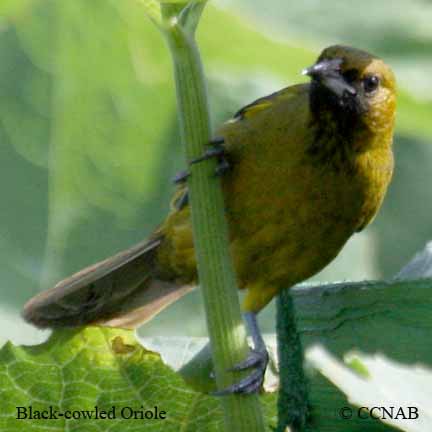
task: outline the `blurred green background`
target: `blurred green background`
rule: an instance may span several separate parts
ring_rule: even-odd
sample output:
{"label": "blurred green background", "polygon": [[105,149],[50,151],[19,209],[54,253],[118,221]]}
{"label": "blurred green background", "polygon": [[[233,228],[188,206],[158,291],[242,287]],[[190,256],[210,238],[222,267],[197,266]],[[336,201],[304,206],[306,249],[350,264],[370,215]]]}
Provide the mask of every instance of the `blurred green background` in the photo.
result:
{"label": "blurred green background", "polygon": [[[179,143],[171,65],[164,42],[136,0],[3,0],[0,4],[0,189],[3,204],[0,214],[1,297],[0,342],[10,338],[18,343],[32,343],[47,336],[23,323],[19,316],[20,308],[29,297],[61,278],[144,239],[160,221],[167,210],[172,189],[171,178],[185,165]],[[199,28],[198,38],[208,79],[213,123],[216,127],[244,104],[280,88],[304,80],[299,71],[312,63],[322,48],[333,43],[350,44],[382,56],[396,71],[400,90],[395,144],[396,162],[395,176],[380,214],[368,229],[354,237],[335,261],[314,279],[322,281],[375,279],[392,276],[432,235],[432,193],[430,178],[432,160],[432,4],[423,0],[394,0],[390,5],[383,1],[348,2],[340,0],[293,2],[270,0],[264,3],[257,0],[222,0],[209,3]],[[205,321],[198,290],[161,314],[153,321],[140,329],[140,335],[205,335]],[[261,316],[265,332],[274,332],[273,304]]]}

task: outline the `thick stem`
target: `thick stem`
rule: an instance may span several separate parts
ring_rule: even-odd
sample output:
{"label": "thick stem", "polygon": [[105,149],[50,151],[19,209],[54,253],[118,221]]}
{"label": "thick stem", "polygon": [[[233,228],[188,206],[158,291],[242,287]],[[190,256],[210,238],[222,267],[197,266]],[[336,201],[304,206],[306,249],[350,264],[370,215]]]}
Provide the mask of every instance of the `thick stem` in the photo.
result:
{"label": "thick stem", "polygon": [[297,329],[293,301],[289,290],[285,290],[279,296],[277,302],[277,336],[280,378],[280,385],[278,403],[278,432],[284,432],[288,426],[292,432],[299,432],[305,430],[308,414],[308,396],[306,379],[303,370],[303,354],[301,342]]}
{"label": "thick stem", "polygon": [[[197,259],[199,279],[206,311],[208,330],[210,338],[217,385],[220,390],[242,377],[227,370],[242,359],[247,355],[246,333],[241,318],[235,273],[229,251],[228,228],[224,213],[224,202],[219,180],[214,175],[215,161],[209,160],[191,166],[191,175],[188,180],[195,250]],[[187,160],[201,156],[211,136],[207,94],[200,56],[193,35],[194,24],[187,27],[182,25],[177,17],[179,5],[163,4],[162,9],[164,20],[164,33],[168,41],[174,65],[181,138],[185,147]],[[264,424],[258,395],[243,396],[231,395],[221,398],[225,414],[225,426],[227,431],[264,431]]]}

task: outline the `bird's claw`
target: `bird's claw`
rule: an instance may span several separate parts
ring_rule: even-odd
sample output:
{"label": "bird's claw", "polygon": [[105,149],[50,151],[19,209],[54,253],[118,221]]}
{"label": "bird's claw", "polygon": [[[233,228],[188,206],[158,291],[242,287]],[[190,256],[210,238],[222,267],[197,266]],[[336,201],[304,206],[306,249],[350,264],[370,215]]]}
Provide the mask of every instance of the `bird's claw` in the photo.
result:
{"label": "bird's claw", "polygon": [[218,144],[213,144],[212,147],[208,148],[204,153],[202,156],[196,158],[191,160],[189,164],[194,164],[213,158],[219,158],[224,156],[224,150],[222,146]]}
{"label": "bird's claw", "polygon": [[[218,162],[215,171],[216,176],[221,176],[230,170],[230,165],[226,158],[225,151],[223,146],[224,140],[221,136],[210,141],[210,146],[203,155],[190,161],[190,165],[192,165],[212,158],[216,158]],[[181,184],[187,181],[191,174],[189,170],[185,170],[176,174],[176,175],[173,179],[174,184]]]}
{"label": "bird's claw", "polygon": [[210,146],[203,155],[190,161],[190,164],[194,164],[206,160],[213,158],[217,158],[218,164],[215,170],[215,176],[221,176],[230,170],[230,165],[226,158],[225,149],[223,145],[224,144],[224,140],[221,136],[210,141],[211,148]]}
{"label": "bird's claw", "polygon": [[262,368],[265,370],[269,361],[269,356],[266,350],[259,351],[254,349],[250,349],[250,352],[246,359],[239,363],[233,366],[229,371],[241,371],[246,370],[252,368],[258,368],[256,369]]}
{"label": "bird's claw", "polygon": [[211,393],[216,396],[222,396],[230,394],[250,394],[258,392],[262,386],[264,380],[264,376],[269,360],[269,356],[266,350],[257,350],[251,349],[247,358],[230,369],[230,371],[241,371],[249,369],[255,369],[250,374],[236,383],[226,388]]}

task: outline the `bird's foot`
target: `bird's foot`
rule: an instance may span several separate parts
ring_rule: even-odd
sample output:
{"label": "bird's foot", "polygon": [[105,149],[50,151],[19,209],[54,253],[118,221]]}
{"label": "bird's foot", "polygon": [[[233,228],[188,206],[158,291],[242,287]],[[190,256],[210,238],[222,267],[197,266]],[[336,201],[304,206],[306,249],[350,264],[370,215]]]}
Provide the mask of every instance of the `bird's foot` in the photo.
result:
{"label": "bird's foot", "polygon": [[215,176],[221,176],[230,170],[230,165],[226,157],[225,149],[223,145],[225,141],[223,137],[216,137],[209,142],[210,146],[203,155],[190,161],[190,164],[194,164],[213,158],[217,158],[217,166],[215,170]]}
{"label": "bird's foot", "polygon": [[[230,165],[227,159],[225,154],[225,150],[223,146],[224,140],[221,136],[217,138],[213,139],[209,142],[210,147],[205,151],[203,155],[190,161],[190,165],[194,164],[213,158],[217,158],[217,166],[215,170],[215,176],[221,176],[230,170]],[[179,172],[174,178],[173,181],[176,184],[182,184],[189,178],[190,174],[189,170]]]}
{"label": "bird's foot", "polygon": [[259,350],[251,349],[247,358],[243,361],[235,365],[230,371],[241,371],[250,369],[254,369],[250,374],[236,383],[226,388],[211,393],[216,396],[222,396],[230,394],[250,394],[258,392],[261,389],[264,379],[265,372],[269,361],[269,356],[267,351],[265,348]]}

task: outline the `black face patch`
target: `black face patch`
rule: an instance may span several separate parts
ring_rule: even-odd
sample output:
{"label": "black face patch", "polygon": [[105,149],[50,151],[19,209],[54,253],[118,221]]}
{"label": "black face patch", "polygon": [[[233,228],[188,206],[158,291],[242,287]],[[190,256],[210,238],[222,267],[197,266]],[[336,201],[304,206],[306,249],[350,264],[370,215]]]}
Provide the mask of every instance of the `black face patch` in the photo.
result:
{"label": "black face patch", "polygon": [[355,94],[345,92],[340,96],[337,95],[320,82],[312,81],[311,85],[310,98],[311,111],[318,114],[321,111],[329,111],[329,110],[339,117],[354,116],[359,116],[364,113],[365,106],[362,102],[362,96],[360,91]]}
{"label": "black face patch", "polygon": [[311,146],[308,150],[308,152],[318,164],[332,164],[334,170],[349,169],[348,157],[351,146],[354,139],[355,132],[362,129],[362,115],[366,109],[364,101],[363,91],[352,94],[343,94],[341,98],[336,95],[329,89],[321,84],[312,81],[310,93],[310,107],[312,115],[312,122],[315,126],[315,137]]}

